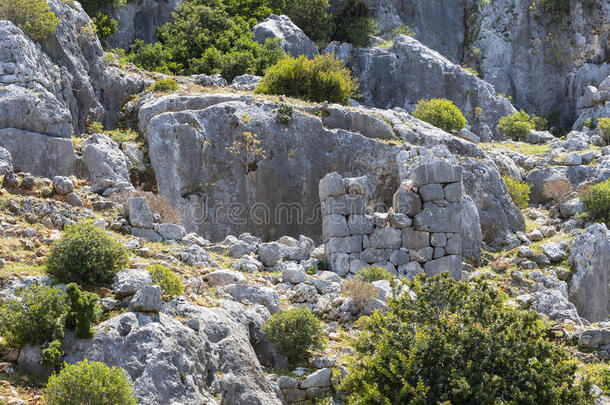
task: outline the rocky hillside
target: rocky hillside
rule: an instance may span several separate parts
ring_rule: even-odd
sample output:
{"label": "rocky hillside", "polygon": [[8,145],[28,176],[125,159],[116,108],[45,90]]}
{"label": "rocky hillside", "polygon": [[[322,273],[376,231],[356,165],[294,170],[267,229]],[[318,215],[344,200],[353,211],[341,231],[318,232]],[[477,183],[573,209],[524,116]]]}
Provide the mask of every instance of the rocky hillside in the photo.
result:
{"label": "rocky hillside", "polygon": [[[0,0],[0,369],[0,404],[69,404],[97,395],[81,376],[66,384],[84,361],[117,368],[118,382],[104,382],[103,387],[128,387],[116,404],[209,404],[374,403],[370,395],[396,403],[445,401],[483,403],[511,397],[512,403],[610,403],[610,286],[610,4],[604,0],[484,1],[322,1],[326,15],[298,14],[300,2],[265,2],[267,9],[245,2],[144,1],[94,7],[88,2],[48,0],[49,33],[41,39]],[[329,73],[335,81],[317,98],[290,92],[318,91],[316,79],[305,78],[306,69],[322,70],[336,61],[341,68]],[[201,50],[197,39],[170,38],[184,32],[213,32],[210,15],[226,24],[213,45]],[[263,91],[283,65],[303,69],[278,91]],[[403,349],[398,366],[373,374]],[[345,27],[373,27],[364,40]],[[357,91],[335,98],[353,76]],[[448,315],[425,311],[447,300]],[[244,20],[236,3],[248,6],[254,17]],[[454,367],[446,382],[439,377],[447,361]],[[535,351],[519,352],[508,344],[514,341]],[[398,381],[406,394],[400,398],[390,387]],[[280,9],[304,25],[300,28],[287,15],[270,15]],[[334,28],[324,34],[314,19]],[[426,114],[426,99],[440,110]],[[433,334],[446,327],[452,339]],[[42,18],[27,14],[26,23]],[[310,345],[293,354],[309,338]]]}

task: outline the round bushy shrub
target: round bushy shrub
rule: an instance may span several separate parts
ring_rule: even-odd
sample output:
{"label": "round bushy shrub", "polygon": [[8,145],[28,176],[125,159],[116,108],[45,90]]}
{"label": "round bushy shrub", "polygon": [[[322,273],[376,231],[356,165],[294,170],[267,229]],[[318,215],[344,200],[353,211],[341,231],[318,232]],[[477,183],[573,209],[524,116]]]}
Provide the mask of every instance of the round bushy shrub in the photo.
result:
{"label": "round bushy shrub", "polygon": [[172,298],[181,294],[182,294],[184,288],[180,276],[175,273],[169,268],[162,265],[157,264],[147,267],[148,272],[151,273],[152,283],[161,287],[164,298]]}
{"label": "round bushy shrub", "polygon": [[63,322],[68,309],[65,297],[58,289],[48,286],[40,286],[34,285],[21,291],[17,294],[19,299],[10,300],[3,303],[0,307],[0,334],[9,346],[18,347],[28,343],[33,344],[39,344],[63,337]]}
{"label": "round bushy shrub", "polygon": [[483,281],[469,284],[453,280],[445,274],[433,277],[418,276],[415,281],[406,283],[415,295],[405,294],[388,301],[389,309],[386,313],[377,312],[360,320],[362,330],[353,343],[354,355],[349,359],[347,375],[340,388],[349,394],[348,403],[354,404],[587,404],[592,402],[591,383],[584,377],[578,386],[575,376],[576,366],[565,349],[547,339],[548,327],[536,312],[519,310],[505,305],[498,291]]}
{"label": "round bushy shrub", "polygon": [[90,221],[86,221],[67,226],[61,238],[52,245],[47,260],[47,271],[64,282],[74,282],[93,285],[104,284],[111,282],[115,274],[127,264],[128,256],[126,248],[119,242],[102,230],[98,228]]}
{"label": "round bushy shrub", "polygon": [[45,405],[81,405],[85,404],[106,405],[137,405],[132,386],[126,377],[126,373],[123,369],[114,367],[111,368],[100,362],[90,362],[86,359],[74,365],[66,364],[62,370],[49,378],[44,393]]}
{"label": "round bushy shrub", "polygon": [[458,131],[464,128],[466,123],[466,120],[459,108],[454,105],[452,101],[445,99],[433,99],[429,100],[420,100],[413,114],[414,117],[429,123],[447,132]]}
{"label": "round bushy shrub", "polygon": [[330,10],[330,4],[329,0],[288,0],[288,4],[286,8],[286,13],[293,23],[303,30],[308,37],[317,43],[324,43],[329,41],[333,26],[333,19]]}
{"label": "round bushy shrub", "polygon": [[352,43],[355,47],[364,47],[369,45],[372,38],[377,32],[377,23],[369,16],[370,10],[367,4],[362,0],[343,0],[337,4],[334,19],[334,31],[333,40]]}
{"label": "round bushy shrub", "polygon": [[292,366],[308,359],[309,350],[322,349],[325,342],[325,336],[322,322],[315,317],[308,308],[296,308],[272,315],[263,329],[264,332],[270,341],[276,345],[280,353],[287,357]]}
{"label": "round bushy shrub", "polygon": [[531,117],[523,110],[514,113],[500,118],[497,129],[510,139],[517,141],[524,141],[526,138],[535,127],[535,123],[532,122]]}
{"label": "round bushy shrub", "polygon": [[528,183],[515,180],[510,177],[504,174],[502,177],[509,193],[513,201],[518,208],[522,209],[528,207],[530,199],[531,187]]}
{"label": "round bushy shrub", "polygon": [[59,21],[49,6],[47,0],[0,0],[0,20],[6,20],[10,21],[18,27],[29,37],[35,41],[40,41],[51,35],[55,32]]}
{"label": "round bushy shrub", "polygon": [[610,141],[610,117],[604,117],[602,118],[598,118],[597,121],[597,126],[599,133],[599,134],[608,144]]}
{"label": "round bushy shrub", "polygon": [[166,79],[158,80],[149,87],[148,90],[154,93],[170,92],[178,90],[178,84],[174,79],[168,78]]}
{"label": "round bushy shrub", "polygon": [[589,187],[581,193],[581,199],[584,205],[585,210],[589,215],[591,219],[605,223],[610,227],[610,179]]}
{"label": "round bushy shrub", "polygon": [[358,88],[356,80],[352,77],[350,72],[344,65],[342,61],[337,59],[331,54],[317,55],[312,61],[303,56],[296,59],[288,57],[269,68],[256,90],[257,93],[281,95],[302,99],[307,101],[320,102],[326,101],[345,104],[350,97],[354,97]]}
{"label": "round bushy shrub", "polygon": [[97,303],[98,298],[97,294],[80,290],[76,283],[71,283],[66,286],[66,293],[70,302],[70,308],[65,322],[66,328],[74,330],[77,337],[84,339],[91,338],[94,333],[91,325],[97,321],[101,316],[102,312],[101,308]]}
{"label": "round bushy shrub", "polygon": [[392,280],[393,276],[389,272],[388,270],[382,267],[378,266],[366,266],[361,269],[356,276],[357,279],[371,283],[375,281],[384,280]]}

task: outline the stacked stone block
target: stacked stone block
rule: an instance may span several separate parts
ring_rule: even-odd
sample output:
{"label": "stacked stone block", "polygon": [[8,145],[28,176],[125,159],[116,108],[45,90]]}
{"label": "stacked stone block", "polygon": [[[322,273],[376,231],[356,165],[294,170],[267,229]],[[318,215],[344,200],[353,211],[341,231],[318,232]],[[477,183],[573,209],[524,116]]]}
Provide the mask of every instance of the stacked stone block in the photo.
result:
{"label": "stacked stone block", "polygon": [[332,270],[342,276],[357,274],[365,266],[374,265],[386,268],[394,275],[411,278],[421,271],[431,275],[446,271],[453,277],[459,279],[461,274],[463,188],[461,167],[442,160],[420,164],[411,168],[410,177],[404,180],[394,196],[392,209],[385,213],[367,212],[367,206],[374,190],[365,177],[345,178],[336,173],[327,174],[319,183],[319,196],[321,201],[323,236],[327,256]]}

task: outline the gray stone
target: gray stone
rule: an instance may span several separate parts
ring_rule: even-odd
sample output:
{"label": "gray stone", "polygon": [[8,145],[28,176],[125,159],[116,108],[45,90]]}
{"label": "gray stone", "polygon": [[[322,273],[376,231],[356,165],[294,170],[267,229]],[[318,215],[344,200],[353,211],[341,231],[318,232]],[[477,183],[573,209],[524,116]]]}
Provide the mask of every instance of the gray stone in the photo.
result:
{"label": "gray stone", "polygon": [[318,370],[311,374],[300,384],[301,388],[305,388],[305,389],[313,387],[331,387],[332,369],[330,368],[324,368],[319,370]]}
{"label": "gray stone", "polygon": [[284,375],[285,376],[280,376],[277,381],[277,383],[280,389],[295,388],[297,388],[298,384],[298,381],[290,376]]}
{"label": "gray stone", "polygon": [[[368,248],[360,253],[360,260],[367,263],[373,263],[385,261],[390,260],[391,250],[386,249],[372,248]],[[357,273],[357,270],[352,272]]]}
{"label": "gray stone", "polygon": [[261,244],[258,249],[258,256],[264,265],[270,267],[276,264],[282,259],[282,255],[281,251],[280,246],[277,242],[270,242]]}
{"label": "gray stone", "polygon": [[402,185],[396,192],[393,197],[393,208],[395,212],[405,214],[411,217],[417,214],[421,211],[422,203],[420,198],[417,194]]}
{"label": "gray stone", "polygon": [[255,246],[249,244],[244,242],[240,242],[238,243],[232,244],[229,248],[227,252],[228,256],[232,258],[240,258],[245,255],[248,255],[256,249]]}
{"label": "gray stone", "polygon": [[280,310],[278,295],[276,291],[270,288],[255,286],[240,284],[232,284],[224,287],[224,291],[228,294],[235,300],[244,304],[259,304],[265,306],[272,315]]}
{"label": "gray stone", "polygon": [[272,15],[253,27],[255,40],[263,45],[267,39],[274,39],[278,38],[283,49],[295,58],[303,55],[309,58],[312,58],[320,53],[315,45],[300,28],[293,24],[291,20],[286,16]]}
{"label": "gray stone", "polygon": [[343,195],[336,197],[330,197],[322,201],[321,209],[323,215],[338,214],[345,215],[364,214],[365,212],[366,199],[364,196],[355,194],[351,194],[347,195]]}
{"label": "gray stone", "polygon": [[223,286],[231,284],[247,284],[247,280],[241,273],[225,269],[219,269],[207,274],[205,277],[209,285],[214,286]]}
{"label": "gray stone", "polygon": [[557,242],[548,242],[541,245],[544,253],[552,262],[560,262],[565,259],[566,255],[565,246]]}
{"label": "gray stone", "polygon": [[52,367],[42,365],[41,362],[43,359],[42,349],[40,345],[36,345],[26,344],[20,351],[17,363],[22,371],[35,376],[45,378],[49,377],[53,371]]}
{"label": "gray stone", "polygon": [[438,200],[442,200],[444,197],[444,192],[443,188],[440,184],[434,183],[430,183],[432,184],[427,184],[419,188],[419,193],[421,197],[424,202],[429,201]]}
{"label": "gray stone", "polygon": [[445,234],[446,233],[432,233],[430,239],[430,244],[435,247],[442,247],[446,246],[447,242],[447,238]]}
{"label": "gray stone", "polygon": [[209,75],[202,74],[198,75],[194,75],[190,77],[194,80],[196,84],[206,87],[226,87],[228,84],[226,80],[219,74]]}
{"label": "gray stone", "polygon": [[141,197],[134,197],[129,199],[128,204],[128,215],[130,223],[133,227],[146,228],[153,228],[154,222],[153,216],[147,204],[145,199]]}
{"label": "gray stone", "polygon": [[348,254],[342,253],[333,253],[328,256],[328,260],[332,271],[336,273],[340,276],[346,276],[350,271],[350,259]]}
{"label": "gray stone", "polygon": [[[325,215],[322,219],[322,232],[325,244],[329,238],[336,237],[346,237],[352,234],[357,234],[361,233],[352,231],[350,234],[350,229],[344,215],[335,214]],[[350,216],[350,222],[354,216]],[[363,233],[369,233],[367,232],[360,232]]]}
{"label": "gray stone", "polygon": [[13,168],[12,157],[9,151],[3,147],[0,146],[0,175],[3,175],[8,172],[12,172]]}
{"label": "gray stone", "polygon": [[459,203],[449,203],[445,208],[434,203],[429,202],[424,205],[424,210],[415,216],[413,225],[416,230],[430,232],[460,232],[462,225],[461,220],[462,208]]}
{"label": "gray stone", "polygon": [[366,197],[371,197],[374,193],[374,185],[371,184],[369,178],[366,176],[362,176],[358,177],[346,178],[345,177],[344,182],[347,193],[352,195],[357,194],[362,195]]}
{"label": "gray stone", "polygon": [[143,238],[150,242],[162,242],[163,238],[157,232],[152,229],[148,228],[144,228],[132,227],[131,230],[131,234],[136,237]]}
{"label": "gray stone", "polygon": [[262,79],[262,77],[248,74],[243,74],[245,75],[236,76],[231,83],[230,87],[238,90],[247,91],[253,91],[258,85]]}
{"label": "gray stone", "polygon": [[362,235],[354,235],[354,236],[339,238],[330,238],[326,246],[327,256],[331,253],[357,253],[361,252],[363,247],[362,242]]}
{"label": "gray stone", "polygon": [[424,263],[430,261],[433,257],[434,252],[434,248],[430,247],[424,247],[426,248],[414,249],[409,250],[409,256],[411,259],[420,263]]}
{"label": "gray stone", "polygon": [[115,275],[113,284],[112,285],[113,292],[119,297],[134,295],[141,287],[152,284],[151,274],[147,270],[137,269],[125,269],[120,271]]}
{"label": "gray stone", "polygon": [[402,234],[400,230],[390,227],[384,228],[376,228],[370,236],[369,240],[371,248],[392,249],[397,249],[401,247],[402,241]]}
{"label": "gray stone", "polygon": [[161,287],[157,285],[143,285],[138,290],[129,303],[129,308],[131,311],[144,312],[160,312],[162,303],[161,292]]}
{"label": "gray stone", "polygon": [[389,260],[393,265],[399,266],[407,263],[411,260],[410,259],[408,252],[400,250],[394,250],[390,255]]}
{"label": "gray stone", "polygon": [[83,153],[82,162],[84,167],[88,173],[94,192],[101,192],[109,188],[131,188],[129,177],[129,169],[130,165],[128,160],[116,143],[106,136],[101,134],[90,135],[83,143],[82,148]]}
{"label": "gray stone", "polygon": [[462,263],[460,255],[450,255],[442,258],[426,262],[423,267],[424,267],[424,272],[428,275],[435,275],[440,273],[446,271],[448,272],[450,276],[457,280],[461,280],[462,268]]}
{"label": "gray stone", "polygon": [[462,198],[463,193],[462,182],[457,182],[455,183],[451,183],[444,186],[444,199],[450,202],[460,202]]}
{"label": "gray stone", "polygon": [[563,162],[566,166],[574,166],[581,165],[582,163],[582,159],[580,155],[576,153],[571,153],[567,155],[566,155]]}
{"label": "gray stone", "polygon": [[74,190],[74,185],[71,179],[67,177],[63,176],[55,176],[53,179],[53,188],[55,192],[59,195],[66,195]]}
{"label": "gray stone", "polygon": [[64,196],[64,201],[70,205],[70,206],[77,207],[81,207],[83,204],[81,198],[74,192],[70,192]]}
{"label": "gray stone", "polygon": [[184,227],[180,225],[166,223],[164,224],[160,224],[157,226],[155,226],[155,230],[160,234],[163,239],[170,240],[179,240],[183,238],[186,234]]}
{"label": "gray stone", "polygon": [[412,222],[411,218],[406,215],[402,213],[392,213],[388,215],[390,221],[390,225],[395,228],[399,229],[403,229],[411,226]]}
{"label": "gray stone", "polygon": [[282,281],[287,282],[294,284],[302,283],[306,280],[306,276],[305,272],[301,266],[295,263],[286,263],[283,270],[282,275]]}
{"label": "gray stone", "polygon": [[373,231],[373,222],[369,216],[363,215],[350,215],[348,221],[349,231],[352,235],[369,234]]}
{"label": "gray stone", "polygon": [[411,229],[407,229],[402,232],[402,247],[406,248],[417,249],[428,247],[430,246],[430,234],[427,232],[422,232]]}
{"label": "gray stone", "polygon": [[574,198],[569,200],[565,201],[560,204],[560,212],[562,218],[569,218],[585,211],[583,202],[578,198]]}
{"label": "gray stone", "polygon": [[344,181],[342,177],[336,172],[332,172],[323,177],[319,182],[319,195],[320,201],[324,201],[329,197],[339,196],[346,193],[346,189]]}

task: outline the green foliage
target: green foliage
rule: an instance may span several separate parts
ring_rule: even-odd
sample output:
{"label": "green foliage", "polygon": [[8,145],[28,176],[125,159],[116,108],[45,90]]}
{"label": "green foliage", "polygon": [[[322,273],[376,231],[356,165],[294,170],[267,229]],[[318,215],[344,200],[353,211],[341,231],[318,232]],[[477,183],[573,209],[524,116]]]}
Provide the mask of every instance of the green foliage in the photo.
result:
{"label": "green foliage", "polygon": [[49,6],[47,0],[0,0],[0,20],[6,20],[10,21],[18,27],[29,37],[34,41],[41,41],[50,35],[54,34],[59,21]]}
{"label": "green foliage", "polygon": [[161,287],[164,297],[172,299],[171,298],[181,295],[184,288],[180,277],[167,267],[159,264],[147,267],[148,272],[151,273],[152,283]]}
{"label": "green foliage", "polygon": [[139,138],[139,134],[130,128],[120,129],[110,130],[104,131],[104,134],[111,138],[114,141],[120,145],[125,142],[131,142],[135,141]]}
{"label": "green foliage", "polygon": [[136,405],[133,389],[123,369],[114,367],[110,368],[101,362],[90,362],[86,359],[74,365],[66,364],[62,370],[50,377],[44,391],[44,397],[46,405],[81,405],[85,404],[108,405]]}
{"label": "green foliage", "polygon": [[286,8],[286,13],[293,23],[303,30],[310,39],[317,43],[325,43],[329,41],[332,33],[333,22],[333,18],[330,12],[330,5],[329,0],[288,0],[288,4]]}
{"label": "green foliage", "polygon": [[47,347],[42,350],[42,354],[43,358],[41,362],[44,365],[53,367],[55,369],[59,369],[61,365],[61,357],[63,356],[62,345],[61,340],[57,339],[49,343]]}
{"label": "green foliage", "polygon": [[87,339],[93,337],[93,330],[91,325],[100,319],[102,311],[100,306],[97,304],[98,296],[93,293],[81,291],[75,283],[69,283],[66,288],[66,293],[70,302],[70,307],[65,323],[66,328],[75,330],[76,336],[83,339]]}
{"label": "green foliage", "polygon": [[464,128],[466,123],[466,120],[459,108],[454,105],[452,101],[445,99],[433,99],[429,100],[420,100],[413,114],[413,116],[429,123],[448,132],[458,131]]}
{"label": "green foliage", "polygon": [[302,99],[308,101],[314,101],[318,102],[327,101],[345,104],[349,98],[355,96],[357,89],[357,82],[351,75],[350,71],[344,66],[342,61],[338,60],[331,54],[317,55],[312,61],[302,56],[296,59],[288,57],[269,68],[256,90],[257,93],[283,95]]}
{"label": "green foliage", "polygon": [[289,125],[293,118],[294,109],[292,105],[286,104],[280,104],[277,114],[276,118],[279,123],[285,126]]}
{"label": "green foliage", "polygon": [[610,227],[610,179],[589,187],[582,192],[580,197],[584,205],[584,207],[591,219],[605,223]]}
{"label": "green foliage", "polygon": [[286,356],[291,365],[293,366],[303,361],[307,360],[309,350],[318,349],[322,349],[325,343],[325,338],[323,324],[311,313],[309,309],[300,307],[272,315],[263,329],[264,332],[271,342],[276,345],[280,353]]}
{"label": "green foliage", "polygon": [[565,13],[569,11],[570,7],[570,0],[538,0],[537,2],[533,3],[533,7],[537,8],[539,7],[542,12],[547,13]]}
{"label": "green foliage", "polygon": [[534,129],[538,131],[543,131],[547,129],[548,127],[548,121],[546,118],[535,115],[531,115],[531,121],[534,125]]}
{"label": "green foliage", "polygon": [[597,126],[599,133],[600,136],[606,140],[606,142],[610,142],[610,117],[605,117],[601,118],[597,118]]}
{"label": "green foliage", "polygon": [[153,44],[148,44],[136,38],[130,49],[130,53],[127,56],[127,60],[132,63],[141,68],[166,74],[179,73],[183,72],[183,65],[180,63],[173,62],[171,53],[160,42],[156,42]]}
{"label": "green foliage", "polygon": [[521,141],[525,140],[527,136],[535,127],[535,123],[533,123],[529,115],[523,110],[519,111],[501,118],[500,119],[496,129],[503,133],[509,138],[516,141]]}
{"label": "green foliage", "polygon": [[84,10],[91,18],[95,26],[97,35],[102,42],[111,35],[116,32],[118,25],[117,21],[103,12],[102,9],[109,7],[113,7],[115,8],[120,6],[122,2],[121,0],[82,0],[80,2]]}
{"label": "green foliage", "polygon": [[373,19],[369,17],[369,7],[361,0],[343,0],[339,6],[335,14],[335,19],[334,23],[335,31],[333,38],[335,40],[352,43],[355,47],[364,47],[369,45],[372,38],[377,33],[377,25]]}
{"label": "green foliage", "polygon": [[63,320],[67,312],[67,306],[65,297],[59,290],[49,286],[40,286],[34,285],[18,292],[19,299],[6,301],[0,307],[0,334],[9,346],[20,347],[27,343],[34,344],[41,344],[45,342],[63,338]]}
{"label": "green foliage", "polygon": [[355,277],[359,279],[371,283],[375,281],[384,280],[392,280],[393,276],[384,268],[379,266],[366,266],[361,269]]}
{"label": "green foliage", "polygon": [[[435,404],[442,403],[465,404],[584,404],[592,402],[589,379],[583,379],[578,386],[575,379],[576,366],[565,349],[547,340],[546,328],[535,311],[522,311],[505,306],[498,291],[483,281],[471,284],[455,281],[446,274],[433,277],[418,276],[415,281],[406,283],[416,297],[405,294],[388,301],[389,309],[385,314],[377,312],[360,320],[362,331],[353,341],[354,355],[349,361],[347,375],[340,388],[350,394],[348,404]],[[400,291],[401,285],[396,285],[396,292]]]}
{"label": "green foliage", "polygon": [[158,80],[149,87],[148,90],[154,93],[171,92],[178,90],[178,84],[174,79],[168,78],[166,79]]}
{"label": "green foliage", "polygon": [[595,129],[596,125],[596,124],[593,118],[589,117],[583,120],[583,126],[589,129]]}
{"label": "green foliage", "polygon": [[506,175],[503,175],[502,178],[504,182],[513,201],[518,208],[523,209],[528,207],[530,199],[531,186],[525,182],[521,182],[517,181]]}
{"label": "green foliage", "polygon": [[127,250],[121,243],[110,236],[104,231],[98,228],[90,221],[86,221],[68,226],[61,238],[52,245],[47,260],[47,271],[64,282],[75,282],[94,285],[110,283],[117,272],[127,264],[128,258]]}

